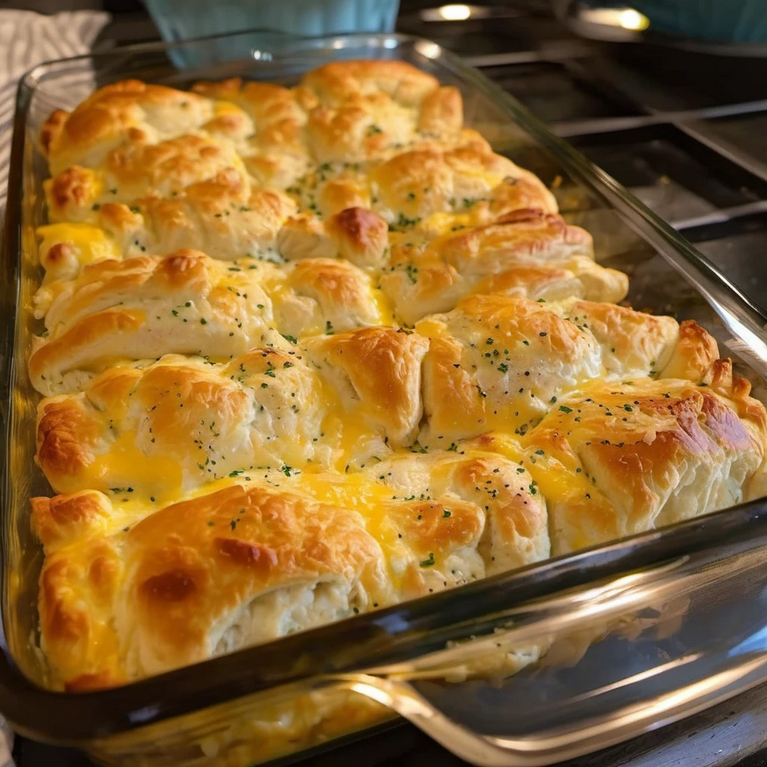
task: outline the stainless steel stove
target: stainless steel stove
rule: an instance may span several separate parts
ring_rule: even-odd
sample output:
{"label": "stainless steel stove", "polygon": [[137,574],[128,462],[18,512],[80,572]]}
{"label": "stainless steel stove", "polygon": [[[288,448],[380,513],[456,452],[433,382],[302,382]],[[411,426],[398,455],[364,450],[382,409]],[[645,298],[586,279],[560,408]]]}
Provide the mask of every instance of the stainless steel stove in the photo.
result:
{"label": "stainless steel stove", "polygon": [[[756,303],[767,309],[767,58],[723,57],[655,45],[595,42],[579,38],[553,17],[547,0],[507,0],[503,6],[445,6],[403,0],[398,29],[434,40],[466,57],[597,164],[678,229],[729,276],[732,281]],[[722,767],[748,760],[749,767],[767,763],[767,687],[758,689],[694,717],[608,750],[570,763],[571,767],[627,765],[631,767]],[[311,764],[327,767],[342,765],[451,767],[462,763],[407,724],[313,758]],[[104,3],[116,15],[102,35],[100,47],[157,38],[157,32],[136,1]],[[90,762],[70,752],[40,746],[21,740],[16,752],[18,767],[83,767]],[[544,176],[546,169],[531,167]]]}
{"label": "stainless steel stove", "polygon": [[547,3],[514,2],[485,11],[479,8],[479,18],[443,20],[473,11],[471,6],[452,5],[445,9],[409,9],[401,15],[400,29],[430,38],[460,53],[511,94],[671,224],[723,270],[753,301],[767,308],[767,58],[723,57],[654,45],[594,42],[578,38],[552,17]]}

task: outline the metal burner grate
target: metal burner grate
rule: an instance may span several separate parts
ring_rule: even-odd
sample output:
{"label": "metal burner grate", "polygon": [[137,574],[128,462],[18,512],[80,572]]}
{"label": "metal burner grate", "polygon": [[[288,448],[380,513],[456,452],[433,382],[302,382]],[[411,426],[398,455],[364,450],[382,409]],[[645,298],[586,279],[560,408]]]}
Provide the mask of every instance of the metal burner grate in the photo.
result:
{"label": "metal burner grate", "polygon": [[[522,3],[528,11],[507,17],[457,22],[427,22],[436,14],[412,13],[402,18],[401,29],[431,38],[457,51],[514,96],[691,240],[757,303],[767,308],[767,151],[767,60],[723,57],[661,49],[653,46],[597,43],[576,39],[549,17]],[[497,50],[502,38],[506,50]]]}

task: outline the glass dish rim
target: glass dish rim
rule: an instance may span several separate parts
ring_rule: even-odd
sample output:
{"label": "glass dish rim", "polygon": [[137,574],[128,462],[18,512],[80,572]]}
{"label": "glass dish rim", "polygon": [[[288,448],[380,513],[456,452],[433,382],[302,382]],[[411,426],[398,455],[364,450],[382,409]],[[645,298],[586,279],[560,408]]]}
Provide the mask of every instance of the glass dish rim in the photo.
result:
{"label": "glass dish rim", "polygon": [[[483,620],[494,612],[703,549],[757,533],[755,525],[767,526],[767,499],[753,501],[674,525],[554,558],[509,573],[496,575],[464,586],[330,624],[114,688],[87,692],[61,692],[41,687],[21,672],[7,647],[3,615],[0,639],[0,708],[17,730],[46,740],[75,744],[147,726],[280,686],[302,682],[330,673],[337,674],[380,664],[388,639],[390,654],[397,638],[406,638],[394,655],[415,651],[427,632],[441,629],[459,632],[466,622]],[[767,322],[767,315],[680,235],[608,175],[555,135],[511,96],[440,45],[419,37],[394,33],[359,33],[302,38],[261,28],[170,43],[146,43],[41,63],[21,77],[16,95],[6,214],[0,264],[4,278],[0,296],[0,310],[8,321],[3,324],[0,352],[0,414],[4,452],[0,473],[3,508],[7,508],[10,477],[8,456],[17,304],[20,285],[21,215],[28,109],[39,78],[54,69],[80,62],[133,57],[258,33],[274,35],[289,45],[277,53],[288,56],[301,53],[301,45],[394,39],[396,48],[403,43],[426,43],[463,81],[494,99],[521,128],[552,153],[568,172],[604,199],[652,245],[652,234],[727,297],[730,304],[762,328]],[[0,523],[0,554],[8,550],[8,529]],[[2,569],[2,594],[7,575]]]}

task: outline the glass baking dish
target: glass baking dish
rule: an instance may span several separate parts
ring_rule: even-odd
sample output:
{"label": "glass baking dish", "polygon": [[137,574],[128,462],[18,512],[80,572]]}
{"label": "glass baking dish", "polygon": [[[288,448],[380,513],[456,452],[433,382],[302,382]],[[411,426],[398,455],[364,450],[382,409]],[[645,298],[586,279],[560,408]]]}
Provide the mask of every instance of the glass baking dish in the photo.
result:
{"label": "glass baking dish", "polygon": [[[40,65],[22,79],[17,98],[6,227],[2,253],[2,526],[2,652],[0,656],[0,710],[20,732],[32,738],[81,747],[103,764],[188,767],[211,764],[242,767],[336,743],[400,714],[460,756],[480,765],[546,765],[605,747],[700,710],[767,679],[767,501],[757,501],[396,606],[301,633],[115,689],[74,694],[51,690],[37,642],[36,583],[42,556],[29,528],[28,497],[51,492],[34,463],[34,394],[26,376],[26,358],[35,325],[28,307],[39,278],[34,229],[46,221],[42,183],[48,172],[38,146],[39,129],[53,108],[71,108],[94,88],[127,76],[184,88],[196,80],[236,76],[292,84],[305,71],[337,58],[400,59],[426,70],[463,91],[467,124],[480,130],[497,150],[538,174],[554,190],[565,218],[593,233],[599,260],[631,274],[630,302],[638,308],[697,320],[714,335],[761,394],[767,372],[766,318],[700,254],[609,177],[552,134],[512,98],[433,42],[399,35],[357,35],[301,40],[270,33],[253,32],[176,44],[138,46]],[[199,62],[198,68],[176,69],[168,56],[171,48],[183,49],[184,60]],[[221,59],[223,50],[237,51],[238,59]]]}

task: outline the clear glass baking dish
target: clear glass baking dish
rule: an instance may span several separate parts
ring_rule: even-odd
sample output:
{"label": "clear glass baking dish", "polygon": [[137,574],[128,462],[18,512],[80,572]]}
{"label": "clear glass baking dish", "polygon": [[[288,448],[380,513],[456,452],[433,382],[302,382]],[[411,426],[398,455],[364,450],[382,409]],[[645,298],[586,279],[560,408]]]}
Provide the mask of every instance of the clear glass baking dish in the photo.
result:
{"label": "clear glass baking dish", "polygon": [[[1,471],[2,643],[0,658],[0,710],[20,732],[36,739],[81,747],[105,765],[245,766],[343,741],[398,714],[409,719],[461,757],[482,765],[544,765],[587,753],[696,712],[767,679],[767,501],[758,501],[386,609],[333,624],[115,689],[75,694],[51,690],[37,645],[36,583],[42,555],[29,530],[28,497],[50,491],[34,462],[34,394],[26,378],[26,358],[35,326],[28,307],[39,278],[34,229],[46,221],[42,183],[48,172],[37,143],[40,127],[53,108],[70,108],[96,87],[127,76],[182,87],[196,80],[238,76],[291,83],[307,70],[337,58],[404,59],[463,91],[467,123],[481,131],[495,147],[552,184],[565,218],[593,233],[600,260],[632,275],[631,302],[635,307],[697,320],[711,331],[761,392],[767,371],[766,317],[684,240],[611,179],[551,133],[512,98],[433,42],[396,35],[359,35],[303,40],[255,32],[178,44],[140,46],[40,65],[23,78],[18,91],[0,291],[2,303],[2,460]],[[171,47],[183,48],[184,60],[201,62],[197,69],[176,70],[167,55]],[[245,44],[249,57],[221,61],[221,50],[242,51]]]}

